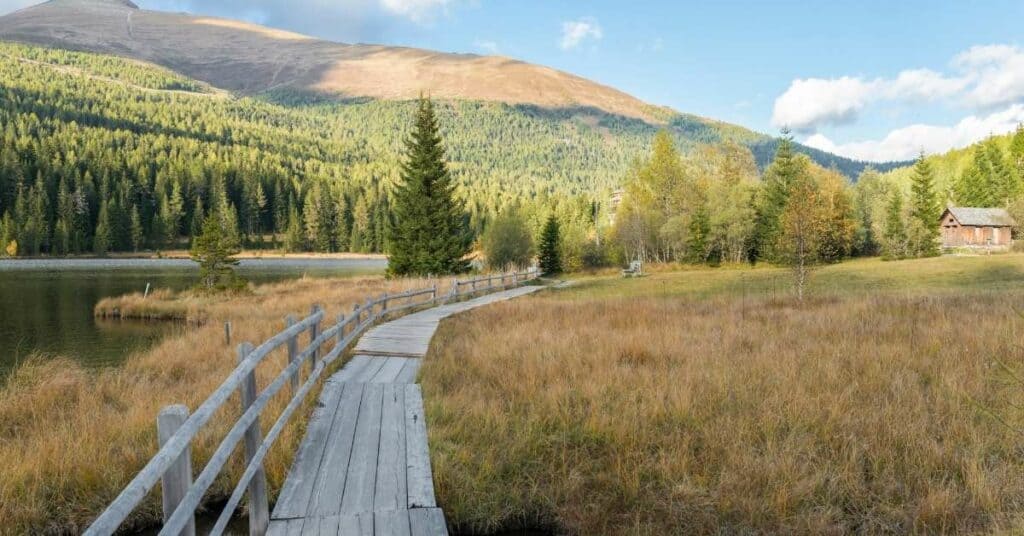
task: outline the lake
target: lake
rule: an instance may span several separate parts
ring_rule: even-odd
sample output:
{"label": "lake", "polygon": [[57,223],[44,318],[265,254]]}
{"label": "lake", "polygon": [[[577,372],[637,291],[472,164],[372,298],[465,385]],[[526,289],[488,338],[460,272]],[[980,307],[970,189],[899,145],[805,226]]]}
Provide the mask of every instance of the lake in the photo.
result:
{"label": "lake", "polygon": [[[93,318],[93,308],[100,299],[136,291],[143,292],[148,282],[154,288],[186,289],[195,283],[198,271],[194,263],[185,259],[0,259],[0,378],[32,353],[68,356],[90,367],[116,365],[133,352],[147,347],[168,334],[187,327],[176,323],[100,320]],[[385,259],[247,259],[241,261],[237,272],[255,284],[307,276],[316,277],[340,277],[383,273],[386,267]]]}

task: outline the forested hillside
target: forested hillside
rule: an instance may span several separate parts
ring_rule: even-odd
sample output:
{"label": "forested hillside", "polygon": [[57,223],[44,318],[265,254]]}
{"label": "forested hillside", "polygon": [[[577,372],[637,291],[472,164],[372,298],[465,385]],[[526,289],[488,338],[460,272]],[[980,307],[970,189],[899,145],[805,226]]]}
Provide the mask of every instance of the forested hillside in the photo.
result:
{"label": "forested hillside", "polygon": [[[0,239],[8,255],[96,253],[181,247],[212,208],[223,209],[252,248],[273,243],[291,250],[383,252],[391,185],[397,176],[402,141],[410,124],[413,102],[368,100],[341,103],[289,90],[240,99],[165,69],[125,59],[6,43],[0,45],[0,126]],[[624,183],[633,162],[646,153],[657,126],[593,109],[556,109],[489,102],[456,101],[439,103],[440,120],[459,195],[466,201],[472,229],[478,233],[499,207],[512,203],[558,210],[570,219],[590,219],[588,212]],[[665,119],[678,145],[686,152],[703,143],[733,141],[753,147],[761,166],[770,158],[774,141],[745,129],[692,116],[672,114]],[[853,174],[861,165],[845,161],[838,169]]]}

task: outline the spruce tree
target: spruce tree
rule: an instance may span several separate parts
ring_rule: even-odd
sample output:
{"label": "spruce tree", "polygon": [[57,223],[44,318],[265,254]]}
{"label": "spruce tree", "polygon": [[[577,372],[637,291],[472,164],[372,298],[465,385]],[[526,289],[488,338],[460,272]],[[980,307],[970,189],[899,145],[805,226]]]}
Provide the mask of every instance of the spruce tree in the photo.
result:
{"label": "spruce tree", "polygon": [[903,218],[903,195],[897,190],[893,191],[887,206],[886,211],[885,227],[883,236],[884,240],[883,249],[883,258],[887,260],[898,259],[904,258],[906,254],[906,246],[907,240],[906,229]]}
{"label": "spruce tree", "polygon": [[543,229],[539,243],[539,267],[543,275],[552,275],[560,273],[562,269],[559,247],[560,239],[560,230],[558,220],[554,215],[550,215],[547,220]]}
{"label": "spruce tree", "polygon": [[200,287],[206,291],[223,290],[236,290],[244,287],[244,281],[237,277],[233,268],[240,262],[233,257],[240,252],[240,243],[237,233],[227,227],[225,216],[214,211],[205,221],[200,235],[194,238],[190,252],[190,258],[200,266]]}
{"label": "spruce tree", "polygon": [[406,141],[406,159],[401,168],[401,182],[394,191],[393,223],[390,229],[390,252],[388,273],[392,275],[416,275],[461,273],[468,270],[469,264],[465,257],[469,251],[471,238],[465,219],[464,206],[453,197],[455,187],[448,170],[433,104],[429,99],[421,98],[418,104],[413,133]]}
{"label": "spruce tree", "polygon": [[931,167],[922,151],[914,167],[911,189],[910,232],[910,238],[913,255],[920,257],[935,256],[939,254],[939,219],[941,215],[941,208],[934,184],[934,179]]}
{"label": "spruce tree", "polygon": [[805,166],[794,151],[792,137],[789,130],[784,129],[774,158],[770,166],[765,170],[763,187],[756,204],[755,226],[749,255],[752,261],[763,259],[772,260],[776,257],[775,249],[781,229],[780,220],[788,199],[792,184],[805,171]]}

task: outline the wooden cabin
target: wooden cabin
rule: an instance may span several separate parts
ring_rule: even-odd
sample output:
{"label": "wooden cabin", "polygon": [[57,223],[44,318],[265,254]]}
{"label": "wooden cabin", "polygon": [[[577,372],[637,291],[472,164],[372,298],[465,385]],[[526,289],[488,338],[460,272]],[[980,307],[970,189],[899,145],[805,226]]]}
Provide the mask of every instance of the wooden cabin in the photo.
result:
{"label": "wooden cabin", "polygon": [[948,207],[942,214],[940,221],[942,244],[943,248],[956,248],[963,247],[989,249],[1009,249],[1013,242],[1012,229],[1016,224],[1014,220],[1005,209],[998,208]]}

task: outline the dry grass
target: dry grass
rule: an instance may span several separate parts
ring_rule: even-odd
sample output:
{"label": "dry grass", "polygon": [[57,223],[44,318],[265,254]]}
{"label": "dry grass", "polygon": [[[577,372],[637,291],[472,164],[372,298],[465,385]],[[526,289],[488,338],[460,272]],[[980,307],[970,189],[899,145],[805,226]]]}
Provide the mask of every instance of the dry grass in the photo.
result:
{"label": "dry grass", "polygon": [[168,289],[159,289],[146,296],[139,292],[103,298],[94,306],[94,315],[99,318],[124,320],[126,319],[187,321],[192,324],[203,324],[208,316],[206,308],[217,301],[217,297],[189,292],[176,293]]}
{"label": "dry grass", "polygon": [[996,360],[1024,370],[1023,320],[1012,312],[1023,297],[1020,256],[989,259],[940,259],[903,263],[856,262],[823,270],[815,281],[817,297],[802,305],[772,290],[773,270],[702,270],[656,274],[640,280],[591,279],[572,289],[504,303],[453,319],[442,326],[422,374],[438,495],[450,522],[481,532],[517,527],[553,527],[559,532],[578,534],[785,533],[795,534],[1024,532],[1024,462],[1019,433],[998,422],[1024,427],[1024,386],[1012,381]]}
{"label": "dry grass", "polygon": [[[181,402],[194,410],[223,380],[236,364],[235,350],[225,343],[222,321],[233,321],[235,343],[247,340],[258,343],[283,328],[283,317],[289,313],[306,314],[314,302],[323,304],[329,320],[372,295],[428,286],[425,280],[354,279],[304,279],[254,288],[253,295],[210,300],[203,304],[211,322],[164,341],[152,349],[129,359],[122,368],[86,372],[69,360],[36,358],[12,373],[0,395],[0,471],[0,533],[77,533],[106,506],[156,451],[155,418],[161,406]],[[267,459],[267,476],[276,495],[303,430],[303,418],[295,418]],[[194,467],[201,467],[239,411],[236,397],[197,440],[193,451]],[[143,526],[159,519],[158,493],[154,492],[129,521],[132,526]],[[216,483],[209,497],[213,500],[225,497],[242,468],[237,451],[229,475]],[[285,350],[280,350],[257,370],[261,388],[284,366]],[[265,432],[286,403],[286,388],[261,420]]]}

